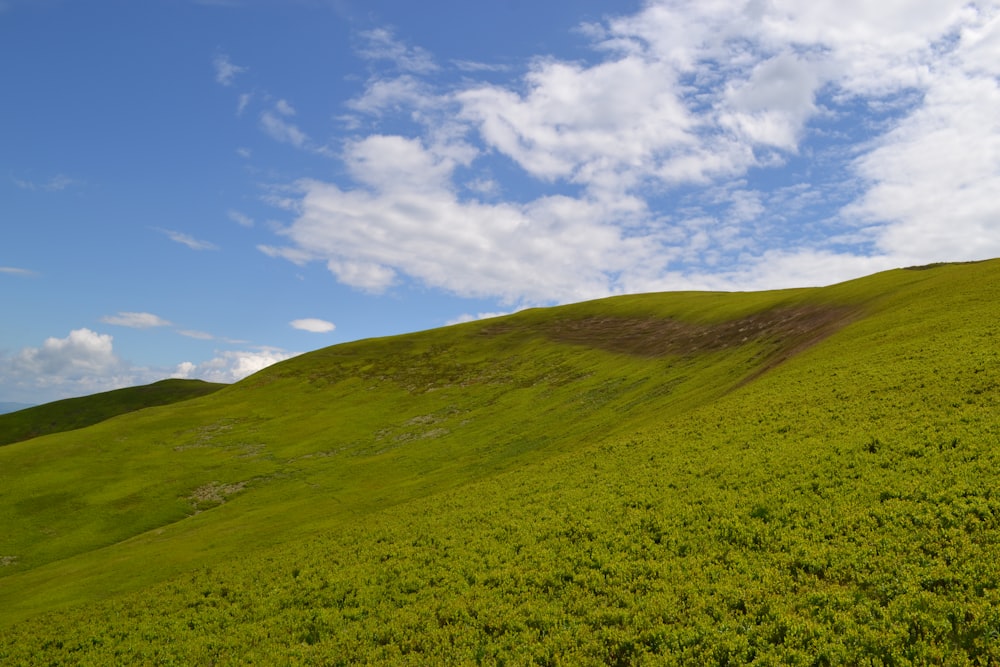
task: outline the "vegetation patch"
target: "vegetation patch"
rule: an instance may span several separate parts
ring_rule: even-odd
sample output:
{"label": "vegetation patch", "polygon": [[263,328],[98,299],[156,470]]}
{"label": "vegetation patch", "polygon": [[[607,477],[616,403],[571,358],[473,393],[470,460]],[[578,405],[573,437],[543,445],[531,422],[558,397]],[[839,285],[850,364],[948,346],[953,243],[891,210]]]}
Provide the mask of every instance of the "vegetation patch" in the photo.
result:
{"label": "vegetation patch", "polygon": [[188,498],[188,500],[196,513],[223,504],[231,496],[243,490],[247,484],[245,481],[241,482],[226,484],[214,481],[196,488]]}

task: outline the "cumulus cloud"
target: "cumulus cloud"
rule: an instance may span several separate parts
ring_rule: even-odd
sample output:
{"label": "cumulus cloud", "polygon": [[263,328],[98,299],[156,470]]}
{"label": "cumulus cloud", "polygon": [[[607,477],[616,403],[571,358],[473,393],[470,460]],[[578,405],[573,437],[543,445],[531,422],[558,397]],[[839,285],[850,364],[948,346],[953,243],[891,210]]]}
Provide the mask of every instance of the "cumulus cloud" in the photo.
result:
{"label": "cumulus cloud", "polygon": [[437,106],[441,103],[433,94],[431,89],[426,83],[411,75],[403,75],[386,79],[376,78],[369,81],[365,91],[360,97],[350,100],[347,104],[348,108],[357,111],[372,114],[381,114],[384,110],[401,109],[420,109],[432,106]]}
{"label": "cumulus cloud", "polygon": [[112,336],[105,334],[99,334],[87,328],[74,330],[65,338],[49,337],[40,348],[26,348],[17,356],[16,360],[20,367],[46,375],[65,372],[72,373],[90,373],[104,371],[117,367],[120,363],[112,348]]}
{"label": "cumulus cloud", "polygon": [[638,202],[628,198],[599,201],[550,196],[523,205],[505,204],[490,205],[458,199],[450,186],[450,175],[462,158],[462,150],[427,148],[418,141],[396,136],[377,136],[361,141],[349,150],[351,170],[369,189],[346,191],[335,185],[314,181],[300,181],[301,215],[284,233],[294,246],[269,251],[295,259],[322,258],[340,281],[368,291],[381,291],[392,285],[400,271],[433,286],[467,296],[500,296],[507,301],[584,298],[604,293],[610,275],[631,267],[638,270],[652,260],[644,233],[628,237],[610,221],[620,221],[642,209]]}
{"label": "cumulus cloud", "polygon": [[[589,67],[560,61],[539,61],[525,77],[526,94],[508,87],[491,85],[464,90],[456,95],[463,117],[475,125],[487,145],[512,159],[531,176],[546,180],[563,179],[596,186],[609,185],[619,192],[635,184],[644,173],[656,171],[657,163],[667,156],[690,155],[699,147],[695,131],[698,120],[681,102],[672,84],[678,78],[666,65],[649,62],[635,55]],[[714,163],[689,172],[692,177],[733,168]]]}
{"label": "cumulus cloud", "polygon": [[113,337],[84,328],[72,330],[65,338],[50,337],[39,347],[26,347],[11,357],[0,359],[0,383],[27,401],[42,402],[59,398],[89,394],[152,381],[155,379],[146,368],[135,367],[119,358],[113,350]]}
{"label": "cumulus cloud", "polygon": [[113,325],[141,329],[166,326],[171,326],[170,322],[154,314],[142,312],[120,312],[116,315],[112,316],[105,316],[101,318],[102,322]]}
{"label": "cumulus cloud", "polygon": [[328,333],[334,331],[336,327],[333,323],[325,320],[314,318],[295,319],[290,324],[293,328],[309,332],[318,333]]}
{"label": "cumulus cloud", "polygon": [[942,257],[955,260],[980,259],[1000,255],[1000,238],[997,223],[1000,218],[1000,199],[996,198],[1000,181],[1000,60],[995,66],[993,76],[981,75],[976,51],[972,59],[959,59],[949,71],[937,75],[926,90],[922,106],[903,119],[898,125],[875,142],[874,149],[857,159],[854,166],[870,185],[865,194],[849,210],[863,220],[878,225],[874,234],[877,247],[914,263]]}
{"label": "cumulus cloud", "polygon": [[180,363],[170,377],[184,379],[197,378],[212,382],[229,383],[236,382],[271,365],[296,355],[274,348],[263,347],[253,350],[231,351],[223,351],[211,360],[199,363],[187,361]]}
{"label": "cumulus cloud", "polygon": [[139,366],[121,358],[115,351],[113,337],[87,328],[73,329],[65,338],[49,337],[39,347],[27,347],[10,356],[0,355],[0,384],[9,395],[10,400],[38,403],[146,384],[170,377],[229,383],[235,382],[270,365],[296,355],[277,348],[265,347],[217,352],[213,358],[202,362],[185,361],[174,368],[155,368]]}
{"label": "cumulus cloud", "polygon": [[[419,125],[410,135],[375,132],[349,140],[340,156],[348,178],[338,181],[300,180],[287,208],[295,217],[281,232],[284,242],[261,249],[295,262],[322,261],[342,283],[377,293],[406,280],[465,296],[494,297],[514,305],[572,300],[627,291],[698,288],[741,289],[827,283],[892,266],[1000,255],[997,188],[1000,178],[1000,11],[993,3],[957,0],[815,2],[736,0],[696,3],[662,0],[646,3],[640,11],[582,27],[593,48],[590,60],[540,57],[503,83],[474,80],[477,67],[464,67],[467,79],[438,86],[433,58],[385,30],[365,32],[363,56],[396,65],[395,74],[373,76],[348,108],[379,123],[396,114]],[[529,196],[497,200],[507,192],[531,192]],[[529,187],[507,187],[505,173]]]}

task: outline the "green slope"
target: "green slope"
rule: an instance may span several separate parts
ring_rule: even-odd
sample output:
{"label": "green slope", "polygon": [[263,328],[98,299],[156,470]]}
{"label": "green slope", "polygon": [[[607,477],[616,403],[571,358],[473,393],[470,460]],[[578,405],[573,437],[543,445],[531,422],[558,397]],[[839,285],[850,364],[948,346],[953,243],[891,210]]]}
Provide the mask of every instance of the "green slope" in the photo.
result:
{"label": "green slope", "polygon": [[880,274],[828,288],[749,294],[669,294],[614,298],[406,336],[337,346],[287,361],[211,396],[130,415],[72,433],[48,436],[0,449],[0,622],[6,624],[0,663],[135,662],[188,664],[317,663],[760,664],[986,664],[1000,659],[1000,417],[1000,360],[994,304],[1000,291],[1000,261]]}
{"label": "green slope", "polygon": [[168,379],[148,385],[126,388],[83,397],[61,400],[0,415],[0,446],[45,435],[83,428],[125,413],[153,406],[166,405],[209,394],[227,385],[194,380]]}
{"label": "green slope", "polygon": [[32,404],[27,404],[19,403],[5,402],[0,404],[0,414],[5,414],[16,411],[25,409],[31,407],[35,406]]}

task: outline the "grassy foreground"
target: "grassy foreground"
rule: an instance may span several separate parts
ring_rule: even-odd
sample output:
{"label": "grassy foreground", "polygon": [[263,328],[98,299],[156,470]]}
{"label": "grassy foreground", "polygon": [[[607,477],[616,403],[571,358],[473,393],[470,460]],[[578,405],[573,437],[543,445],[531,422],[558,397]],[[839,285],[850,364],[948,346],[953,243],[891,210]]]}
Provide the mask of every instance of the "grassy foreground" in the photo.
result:
{"label": "grassy foreground", "polygon": [[123,416],[85,429],[38,438],[0,448],[0,664],[996,664],[1000,659],[1000,330],[995,313],[1000,290],[1000,261],[894,271],[826,288],[747,294],[684,293],[613,298],[404,336],[331,347],[284,362],[210,396]]}

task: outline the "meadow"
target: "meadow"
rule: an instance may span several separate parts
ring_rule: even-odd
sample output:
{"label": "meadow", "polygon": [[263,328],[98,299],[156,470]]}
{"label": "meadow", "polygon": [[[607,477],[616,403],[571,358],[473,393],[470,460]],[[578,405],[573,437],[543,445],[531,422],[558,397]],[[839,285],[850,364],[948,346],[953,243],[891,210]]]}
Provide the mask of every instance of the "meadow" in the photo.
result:
{"label": "meadow", "polygon": [[896,270],[829,287],[756,293],[672,293],[616,297],[395,337],[334,346],[286,361],[212,394],[119,416],[82,428],[0,447],[0,664],[442,664],[537,665],[748,664],[988,665],[1000,662],[1000,324],[1000,261]]}

